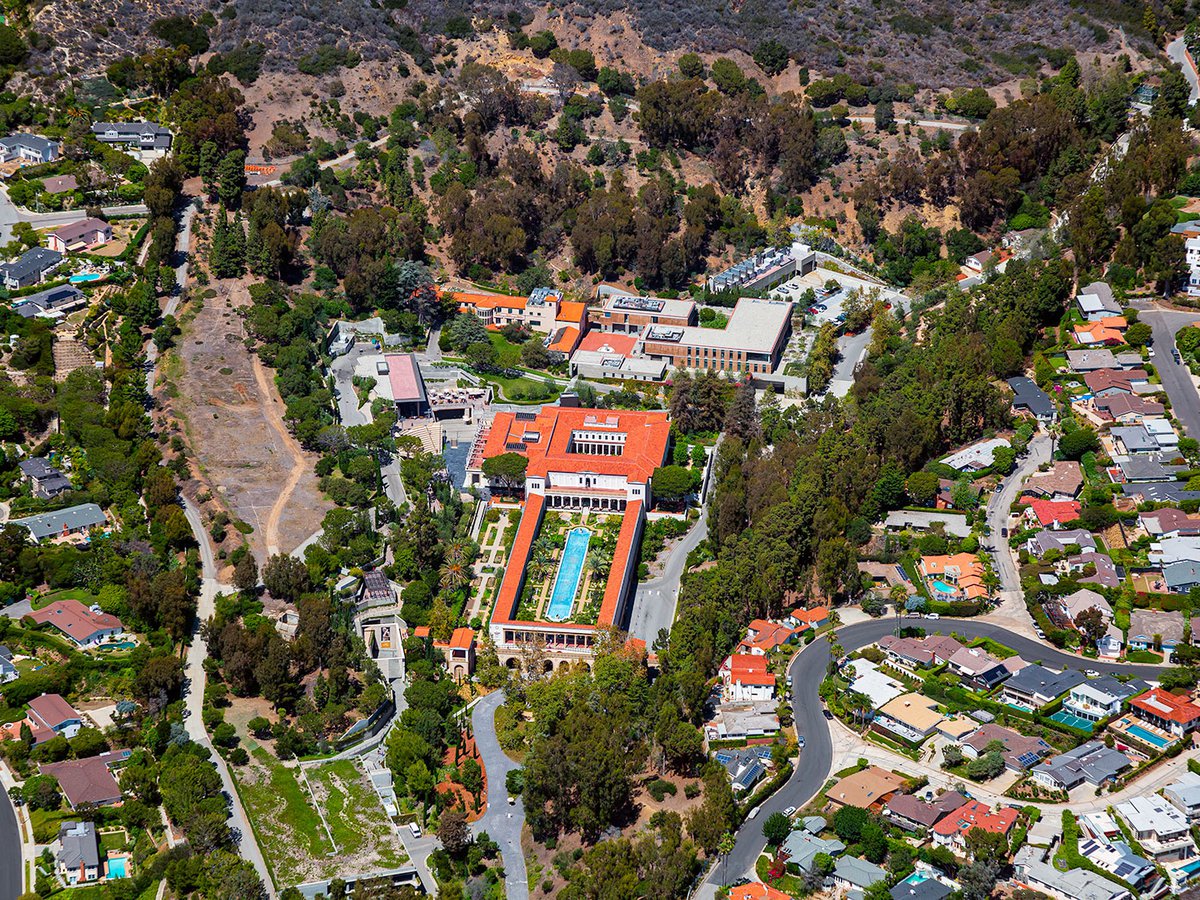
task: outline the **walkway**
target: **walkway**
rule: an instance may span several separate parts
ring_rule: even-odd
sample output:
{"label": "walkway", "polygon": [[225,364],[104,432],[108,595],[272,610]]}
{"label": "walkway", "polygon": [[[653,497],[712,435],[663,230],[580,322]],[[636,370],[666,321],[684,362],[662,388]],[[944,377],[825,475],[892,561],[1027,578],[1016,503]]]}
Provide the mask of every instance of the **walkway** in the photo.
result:
{"label": "walkway", "polygon": [[1189,85],[1190,90],[1188,104],[1195,105],[1200,98],[1200,79],[1198,79],[1196,68],[1187,51],[1182,34],[1167,45],[1165,49],[1167,56],[1180,67]]}
{"label": "walkway", "polygon": [[480,554],[474,565],[474,573],[475,585],[465,615],[466,621],[482,615],[488,594],[494,582],[502,578],[507,557],[507,550],[504,544],[504,534],[510,523],[510,516],[515,512],[504,508],[498,508],[499,518],[497,522],[492,524],[482,524],[483,535],[490,537],[487,543],[480,542]]}
{"label": "walkway", "polygon": [[496,691],[476,702],[472,714],[472,722],[477,747],[485,768],[488,790],[486,811],[482,818],[471,825],[473,833],[477,835],[484,831],[499,844],[504,867],[506,895],[507,900],[528,900],[529,896],[525,860],[521,844],[521,836],[525,818],[523,802],[519,797],[511,807],[507,802],[507,773],[519,767],[501,749],[496,736],[494,723],[495,711],[504,701],[503,691]]}

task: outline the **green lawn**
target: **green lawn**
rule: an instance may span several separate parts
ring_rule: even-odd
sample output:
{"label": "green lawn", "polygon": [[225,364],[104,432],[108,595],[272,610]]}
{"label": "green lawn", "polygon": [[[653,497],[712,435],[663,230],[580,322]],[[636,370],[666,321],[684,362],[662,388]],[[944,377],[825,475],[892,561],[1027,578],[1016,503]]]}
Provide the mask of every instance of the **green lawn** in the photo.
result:
{"label": "green lawn", "polygon": [[376,794],[352,760],[341,760],[310,769],[306,773],[332,831],[340,858],[368,853],[374,861],[372,867],[382,869],[399,867],[408,860]]}
{"label": "green lawn", "polygon": [[32,601],[32,608],[36,610],[41,609],[56,601],[72,599],[89,606],[96,602],[97,596],[87,589],[78,588],[53,591]]}
{"label": "green lawn", "polygon": [[35,840],[39,843],[52,843],[57,837],[59,829],[62,822],[72,818],[78,818],[76,814],[64,805],[63,809],[56,811],[34,810],[30,809],[29,813],[32,823]]}
{"label": "green lawn", "polygon": [[261,747],[251,749],[252,765],[245,767],[233,767],[240,795],[277,886],[281,889],[313,879],[326,871],[336,872],[337,860],[329,858],[335,853],[320,819],[295,771],[285,766]]}
{"label": "green lawn", "polygon": [[1135,650],[1127,652],[1126,657],[1127,661],[1133,663],[1154,664],[1161,663],[1163,658],[1161,654],[1148,650]]}
{"label": "green lawn", "polygon": [[502,399],[512,402],[530,402],[543,403],[555,401],[561,394],[561,388],[533,377],[523,376],[512,378],[490,373],[479,377],[499,388]]}
{"label": "green lawn", "polygon": [[521,365],[521,346],[506,339],[501,333],[493,331],[489,333],[489,337],[497,353],[497,364],[505,368],[513,368]]}

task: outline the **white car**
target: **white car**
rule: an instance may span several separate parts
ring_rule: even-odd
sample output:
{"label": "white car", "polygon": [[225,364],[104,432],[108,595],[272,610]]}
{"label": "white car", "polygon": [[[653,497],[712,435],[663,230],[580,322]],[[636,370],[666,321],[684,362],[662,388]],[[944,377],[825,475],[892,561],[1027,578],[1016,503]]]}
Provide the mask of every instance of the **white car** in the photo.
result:
{"label": "white car", "polygon": [[792,816],[796,813],[797,809],[795,806],[790,806],[784,810],[784,815],[790,818]]}
{"label": "white car", "polygon": [[936,613],[926,613],[924,618],[928,619],[935,620],[940,618],[940,614]]}
{"label": "white car", "polygon": [[1087,678],[1097,678],[1102,674],[1098,671],[1093,669],[1087,669],[1084,673]]}
{"label": "white car", "polygon": [[417,823],[413,822],[408,826],[411,833],[414,838],[420,838],[422,834],[421,830]]}

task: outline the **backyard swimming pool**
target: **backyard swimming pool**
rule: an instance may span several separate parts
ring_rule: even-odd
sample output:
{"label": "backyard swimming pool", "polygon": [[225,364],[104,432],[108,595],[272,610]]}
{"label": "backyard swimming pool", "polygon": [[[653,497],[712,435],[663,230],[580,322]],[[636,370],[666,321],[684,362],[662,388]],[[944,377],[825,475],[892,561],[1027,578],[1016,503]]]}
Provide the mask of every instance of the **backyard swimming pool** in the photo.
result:
{"label": "backyard swimming pool", "polygon": [[89,273],[70,276],[69,281],[72,284],[84,283],[98,280],[104,277],[100,274],[94,273]]}
{"label": "backyard swimming pool", "polygon": [[546,611],[546,618],[551,621],[562,621],[569,617],[582,575],[584,561],[592,532],[583,526],[571,529],[567,535],[562,557],[555,580],[550,601]]}
{"label": "backyard swimming pool", "polygon": [[119,857],[110,857],[108,860],[108,876],[110,879],[127,878],[126,857],[122,856]]}
{"label": "backyard swimming pool", "polygon": [[957,591],[953,586],[949,585],[942,581],[938,580],[934,580],[932,583],[934,590],[939,593],[949,594],[953,594]]}
{"label": "backyard swimming pool", "polygon": [[1157,748],[1163,748],[1169,745],[1170,741],[1147,730],[1135,724],[1131,724],[1126,727],[1126,731],[1137,738]]}

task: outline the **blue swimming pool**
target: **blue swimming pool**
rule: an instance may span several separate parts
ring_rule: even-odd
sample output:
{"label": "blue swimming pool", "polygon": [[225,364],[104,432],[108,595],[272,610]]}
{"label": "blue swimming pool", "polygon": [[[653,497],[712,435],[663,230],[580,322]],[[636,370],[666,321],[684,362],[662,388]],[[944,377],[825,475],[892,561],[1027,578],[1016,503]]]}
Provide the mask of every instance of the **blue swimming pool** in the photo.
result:
{"label": "blue swimming pool", "polygon": [[929,880],[929,876],[922,872],[918,871],[914,871],[911,875],[904,879],[903,883],[915,886]]}
{"label": "blue swimming pool", "polygon": [[1195,875],[1200,869],[1200,859],[1189,863],[1181,867],[1180,870],[1187,874],[1190,877]]}
{"label": "blue swimming pool", "polygon": [[592,532],[583,526],[571,529],[568,533],[546,614],[546,618],[551,621],[562,621],[569,617],[582,575],[583,566]]}
{"label": "blue swimming pool", "polygon": [[934,580],[932,584],[935,591],[939,593],[952,594],[956,592],[956,588],[939,580]]}
{"label": "blue swimming pool", "polygon": [[127,878],[126,857],[112,857],[108,859],[108,876],[110,879],[123,878]]}
{"label": "blue swimming pool", "polygon": [[69,282],[72,284],[84,283],[98,280],[104,277],[100,274],[94,273],[84,274],[74,275],[69,278]]}
{"label": "blue swimming pool", "polygon": [[1163,748],[1169,745],[1171,741],[1155,734],[1135,724],[1127,725],[1126,732],[1158,748]]}

